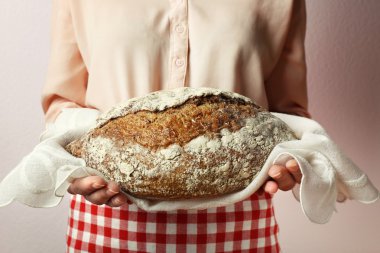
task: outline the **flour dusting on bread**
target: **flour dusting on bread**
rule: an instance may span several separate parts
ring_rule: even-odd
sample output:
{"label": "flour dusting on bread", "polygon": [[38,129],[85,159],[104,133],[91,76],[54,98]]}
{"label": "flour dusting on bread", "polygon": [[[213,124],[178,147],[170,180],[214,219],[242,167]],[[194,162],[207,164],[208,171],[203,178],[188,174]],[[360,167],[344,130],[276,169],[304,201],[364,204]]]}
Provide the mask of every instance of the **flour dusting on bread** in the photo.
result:
{"label": "flour dusting on bread", "polygon": [[257,105],[250,99],[235,93],[208,88],[181,88],[173,90],[154,92],[144,97],[131,99],[101,116],[96,127],[78,141],[69,145],[68,150],[84,159],[87,165],[100,171],[107,179],[117,181],[124,191],[139,197],[153,199],[179,199],[216,196],[240,190],[247,186],[259,171],[275,145],[282,142],[295,139],[295,136],[286,124]]}

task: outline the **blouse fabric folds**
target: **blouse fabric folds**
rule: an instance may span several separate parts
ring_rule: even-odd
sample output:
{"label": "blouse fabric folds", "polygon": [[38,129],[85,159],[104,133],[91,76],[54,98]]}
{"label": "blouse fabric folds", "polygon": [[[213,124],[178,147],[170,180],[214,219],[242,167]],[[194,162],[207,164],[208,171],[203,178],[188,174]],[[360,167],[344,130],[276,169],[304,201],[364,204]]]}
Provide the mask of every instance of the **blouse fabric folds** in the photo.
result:
{"label": "blouse fabric folds", "polygon": [[308,116],[307,107],[306,70],[304,43],[306,21],[304,0],[171,0],[167,1],[147,0],[136,1],[128,0],[53,0],[52,15],[51,51],[45,86],[43,92],[42,102],[47,121],[53,121],[63,107],[90,107],[104,111],[126,99],[143,95],[156,90],[187,86],[196,87],[205,86],[234,91],[253,99],[262,106],[272,111]]}

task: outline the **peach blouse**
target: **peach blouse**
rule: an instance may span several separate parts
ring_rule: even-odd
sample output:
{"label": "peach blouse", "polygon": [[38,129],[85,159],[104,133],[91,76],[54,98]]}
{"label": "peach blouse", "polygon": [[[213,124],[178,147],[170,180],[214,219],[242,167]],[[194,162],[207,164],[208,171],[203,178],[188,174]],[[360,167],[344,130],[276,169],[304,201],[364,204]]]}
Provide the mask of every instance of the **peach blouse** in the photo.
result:
{"label": "peach blouse", "polygon": [[106,0],[53,0],[52,11],[50,59],[42,99],[42,103],[47,122],[53,121],[63,107],[90,107],[104,111],[123,100],[158,90],[186,86],[196,87],[205,86],[235,91],[253,99],[268,110],[310,117],[307,107],[306,70],[304,43],[306,23],[305,0]]}

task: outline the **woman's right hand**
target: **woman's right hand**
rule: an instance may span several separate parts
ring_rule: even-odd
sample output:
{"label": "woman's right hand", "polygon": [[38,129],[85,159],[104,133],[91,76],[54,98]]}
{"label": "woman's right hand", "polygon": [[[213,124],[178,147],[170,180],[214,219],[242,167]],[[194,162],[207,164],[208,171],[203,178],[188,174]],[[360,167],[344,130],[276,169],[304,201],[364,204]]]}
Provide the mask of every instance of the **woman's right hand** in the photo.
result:
{"label": "woman's right hand", "polygon": [[85,199],[96,205],[101,205],[105,204],[111,207],[119,207],[130,202],[125,194],[120,191],[120,187],[113,181],[107,183],[104,179],[98,176],[87,176],[89,177],[79,178],[74,180],[68,188],[68,192],[72,194],[76,194],[83,195]]}

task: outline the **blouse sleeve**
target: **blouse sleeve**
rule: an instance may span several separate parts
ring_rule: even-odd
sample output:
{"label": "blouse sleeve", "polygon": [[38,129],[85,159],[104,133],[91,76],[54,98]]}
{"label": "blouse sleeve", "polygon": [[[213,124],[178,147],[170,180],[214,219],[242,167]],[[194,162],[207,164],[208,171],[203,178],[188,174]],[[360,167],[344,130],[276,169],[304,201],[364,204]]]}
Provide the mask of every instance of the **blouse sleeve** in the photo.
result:
{"label": "blouse sleeve", "polygon": [[294,0],[292,15],[287,36],[282,53],[273,71],[265,82],[265,86],[268,100],[269,110],[271,111],[297,115],[311,118],[308,108],[306,69],[305,50],[304,44],[306,29],[306,13],[305,0]]}
{"label": "blouse sleeve", "polygon": [[45,114],[45,118],[46,122],[52,122],[60,112],[62,108],[69,108],[84,107],[85,101],[85,96],[87,85],[88,73],[77,44],[74,32],[71,14],[68,0],[53,0],[52,4],[51,25],[51,43],[50,56],[46,79],[42,93],[42,107]]}

